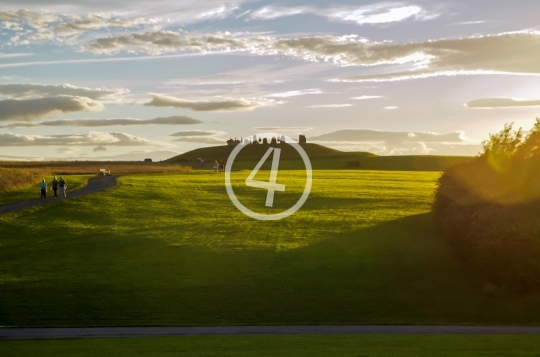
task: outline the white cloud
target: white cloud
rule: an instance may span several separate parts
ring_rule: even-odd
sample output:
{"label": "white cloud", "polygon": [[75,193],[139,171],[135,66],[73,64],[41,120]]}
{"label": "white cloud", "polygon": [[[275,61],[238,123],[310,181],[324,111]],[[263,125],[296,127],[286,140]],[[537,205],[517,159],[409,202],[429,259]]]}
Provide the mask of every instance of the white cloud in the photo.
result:
{"label": "white cloud", "polygon": [[194,136],[192,137],[199,136],[213,136],[225,134],[225,132],[219,131],[208,130],[208,131],[195,130],[191,130],[189,131],[183,131],[174,133],[169,135],[169,136],[178,137],[187,137]]}
{"label": "white cloud", "polygon": [[389,110],[397,109],[399,107],[395,106],[386,106],[388,107],[384,107],[384,109]]}
{"label": "white cloud", "polygon": [[320,94],[323,92],[319,89],[314,89],[300,90],[296,90],[278,93],[274,93],[269,95],[266,97],[284,98],[299,96],[310,94]]}
{"label": "white cloud", "polygon": [[363,95],[361,96],[353,97],[350,99],[361,100],[376,99],[381,98],[385,98],[382,96],[373,96],[367,95]]}
{"label": "white cloud", "polygon": [[0,100],[0,121],[13,120],[20,120],[25,121],[56,114],[83,111],[100,111],[104,108],[101,103],[87,97],[71,96],[58,96],[54,97],[47,97],[31,99],[10,99]]}
{"label": "white cloud", "polygon": [[273,126],[267,126],[263,127],[255,127],[252,129],[259,132],[272,133],[276,133],[285,134],[290,133],[295,134],[299,134],[313,129],[313,127],[293,127]]}
{"label": "white cloud", "polygon": [[114,28],[120,29],[133,28],[139,28],[144,25],[156,25],[160,20],[147,17],[124,18],[105,13],[93,13],[82,15],[76,15],[72,16],[64,14],[54,13],[43,11],[39,12],[35,12],[28,10],[20,10],[16,11],[2,10],[0,13],[0,19],[3,28],[14,32],[14,35],[7,44],[11,46],[22,45],[26,45],[31,42],[54,41],[69,43],[73,43],[79,35],[92,31],[104,30]]}
{"label": "white cloud", "polygon": [[0,95],[8,98],[19,99],[28,99],[63,95],[85,97],[95,100],[105,99],[129,93],[129,90],[122,88],[115,88],[111,89],[103,88],[93,88],[77,87],[69,84],[57,85],[59,86],[51,85],[25,84],[0,84]]}
{"label": "white cloud", "polygon": [[261,99],[237,98],[217,98],[210,100],[186,100],[158,94],[151,94],[152,98],[152,101],[144,104],[148,106],[185,108],[197,111],[227,111],[250,110],[273,103],[272,101]]}
{"label": "white cloud", "polygon": [[521,32],[453,39],[445,39],[399,44],[383,42],[371,42],[355,35],[343,36],[320,36],[289,38],[278,38],[258,36],[249,37],[226,33],[220,33],[212,35],[197,35],[185,32],[156,31],[146,33],[96,39],[85,46],[88,51],[107,54],[123,51],[156,54],[174,51],[186,51],[199,53],[243,51],[259,55],[281,55],[313,62],[325,61],[344,66],[413,65],[414,70],[339,78],[332,80],[346,82],[391,81],[442,76],[490,74],[540,74],[540,52],[534,49],[540,48],[540,32]]}
{"label": "white cloud", "polygon": [[250,13],[249,18],[257,20],[270,20],[282,17],[291,16],[305,13],[309,12],[313,12],[313,9],[306,7],[288,7],[270,6],[266,6]]}
{"label": "white cloud", "polygon": [[314,137],[309,137],[308,141],[317,142],[336,147],[342,146],[351,149],[371,152],[383,155],[424,154],[428,154],[432,153],[461,155],[465,154],[470,155],[475,155],[478,151],[479,145],[472,145],[464,140],[463,134],[459,132],[443,134],[432,133],[428,132],[400,132],[382,131],[362,129],[348,129],[333,132]]}
{"label": "white cloud", "polygon": [[99,145],[126,146],[167,146],[167,143],[153,142],[146,139],[129,134],[123,133],[91,132],[87,134],[48,135],[33,135],[11,134],[0,134],[0,147],[40,146],[94,146]]}
{"label": "white cloud", "polygon": [[156,24],[161,20],[150,18],[141,17],[133,18],[111,18],[110,14],[99,13],[101,14],[86,14],[88,15],[75,16],[68,18],[63,22],[56,24],[51,30],[57,35],[67,35],[80,34],[91,31],[96,31],[101,29],[114,28],[130,28],[137,27],[141,25],[151,25]]}
{"label": "white cloud", "polygon": [[450,142],[457,143],[464,142],[461,132],[457,132],[445,134],[440,134],[428,132],[404,132],[382,131],[363,129],[347,129],[333,132],[310,138],[310,140],[345,142],[384,141],[385,142]]}
{"label": "white cloud", "polygon": [[314,105],[308,106],[305,108],[336,108],[349,107],[354,106],[351,104],[328,104],[324,105]]}
{"label": "white cloud", "polygon": [[467,102],[465,106],[469,108],[485,108],[489,109],[492,108],[501,108],[524,107],[529,107],[533,106],[536,107],[540,106],[540,100],[528,100],[509,98],[481,98],[483,99],[478,99]]}
{"label": "white cloud", "polygon": [[[540,75],[540,51],[535,50],[540,47],[540,32],[515,32],[493,35],[479,36],[466,38],[433,40],[419,43],[397,44],[368,44],[363,48],[355,44],[355,51],[358,55],[353,62],[360,65],[386,64],[411,63],[416,65],[415,70],[403,72],[403,71],[370,75],[354,76],[336,79],[333,81],[354,82],[375,82],[392,81],[425,78],[440,76],[496,74]],[[420,60],[414,59],[416,54]],[[368,59],[363,57],[371,55]]]}
{"label": "white cloud", "polygon": [[180,137],[174,140],[171,141],[174,142],[184,142],[197,143],[215,145],[226,145],[226,140],[228,139],[211,136],[187,136],[183,137]]}
{"label": "white cloud", "polygon": [[137,53],[142,52],[156,55],[168,52],[177,51],[204,52],[218,51],[223,52],[242,49],[246,49],[243,40],[235,38],[228,33],[219,33],[212,35],[198,35],[183,31],[176,32],[172,31],[153,31],[151,32],[139,33],[117,36],[98,38],[87,43],[82,49],[88,51],[98,54],[112,54],[124,51],[131,53]]}
{"label": "white cloud", "polygon": [[162,117],[145,120],[129,118],[97,119],[75,119],[53,120],[34,123],[24,123],[18,122],[0,127],[1,128],[37,127],[53,127],[62,126],[85,127],[96,127],[119,126],[129,126],[152,125],[190,125],[203,123],[202,121],[186,116],[172,116],[168,117]]}
{"label": "white cloud", "polygon": [[349,22],[353,22],[359,25],[389,23],[403,21],[409,19],[431,19],[437,17],[437,14],[429,14],[423,9],[416,5],[406,5],[398,3],[385,2],[360,6],[337,6],[324,8],[309,6],[287,7],[270,5],[251,12],[247,18],[254,20],[272,20],[278,18],[303,14],[312,14],[325,17],[331,20]]}
{"label": "white cloud", "polygon": [[477,21],[469,21],[461,22],[451,23],[448,25],[469,25],[482,24],[487,22],[484,20],[479,20]]}
{"label": "white cloud", "polygon": [[[396,22],[402,21],[411,18],[419,19],[428,17],[426,13],[421,7],[414,5],[402,5],[391,3],[381,3],[377,4],[372,4],[356,8],[351,8],[336,10],[330,13],[328,16],[342,21],[354,22],[360,25],[369,24],[376,24]],[[429,17],[433,18],[434,14]]]}

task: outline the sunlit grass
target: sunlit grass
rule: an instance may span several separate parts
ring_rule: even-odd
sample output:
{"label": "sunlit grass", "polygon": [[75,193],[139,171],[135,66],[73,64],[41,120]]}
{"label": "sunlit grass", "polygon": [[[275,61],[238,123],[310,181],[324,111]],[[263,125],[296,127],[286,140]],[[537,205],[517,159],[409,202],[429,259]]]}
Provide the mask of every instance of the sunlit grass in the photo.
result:
{"label": "sunlit grass", "polygon": [[[178,175],[162,174],[119,177],[119,188],[0,216],[0,325],[50,326],[71,325],[160,325],[350,323],[540,323],[538,296],[510,297],[484,295],[482,283],[473,278],[434,232],[430,210],[437,172],[331,171],[315,170],[312,193],[303,207],[293,215],[281,221],[258,221],[246,216],[235,208],[227,196],[222,173],[204,172]],[[237,171],[232,176],[234,186],[242,201],[258,212],[278,211],[297,198],[305,180],[304,171],[279,171],[278,180],[290,189],[276,195],[274,208],[264,208],[266,190],[242,188],[249,171]],[[261,171],[261,181],[268,174]]]}

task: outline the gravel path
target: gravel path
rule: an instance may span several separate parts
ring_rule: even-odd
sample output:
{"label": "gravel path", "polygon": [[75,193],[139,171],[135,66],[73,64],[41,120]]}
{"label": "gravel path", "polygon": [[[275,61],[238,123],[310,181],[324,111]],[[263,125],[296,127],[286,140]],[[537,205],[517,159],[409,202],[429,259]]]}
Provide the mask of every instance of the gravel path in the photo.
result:
{"label": "gravel path", "polygon": [[[88,194],[99,192],[116,186],[116,176],[97,176],[89,179],[87,186],[71,192],[68,186],[67,197],[63,199],[73,198]],[[55,199],[50,197],[44,200],[38,199],[16,203],[3,206],[0,206],[0,214],[3,214],[20,210],[38,205],[46,204],[62,200],[62,198]]]}
{"label": "gravel path", "polygon": [[189,327],[94,327],[72,328],[0,328],[0,339],[48,339],[81,338],[127,337],[176,336],[241,335],[272,335],[295,334],[540,334],[540,326],[467,326],[445,325],[286,325],[282,326],[211,326]]}

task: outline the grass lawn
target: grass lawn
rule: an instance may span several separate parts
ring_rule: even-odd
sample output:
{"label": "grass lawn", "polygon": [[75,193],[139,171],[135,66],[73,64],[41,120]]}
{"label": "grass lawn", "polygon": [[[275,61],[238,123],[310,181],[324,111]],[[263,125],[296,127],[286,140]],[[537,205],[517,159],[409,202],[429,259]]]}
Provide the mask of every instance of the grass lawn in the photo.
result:
{"label": "grass lawn", "polygon": [[162,337],[102,339],[61,340],[0,341],[0,348],[4,357],[19,356],[59,357],[64,356],[137,356],[154,357],[177,356],[228,356],[243,357],[290,356],[323,357],[358,356],[383,357],[406,356],[431,357],[446,356],[450,357],[481,356],[539,356],[540,340],[537,336],[523,335],[368,335],[279,335],[273,336]]}
{"label": "grass lawn", "polygon": [[[6,192],[0,194],[0,206],[2,205],[36,199],[40,199],[40,190],[39,183],[35,183],[35,184],[25,188]],[[83,187],[87,185],[88,179],[95,175],[70,175],[66,176],[63,176],[68,186],[67,193]],[[54,197],[54,194],[51,183],[53,179],[53,175],[45,178],[48,186],[47,197],[48,198]]]}
{"label": "grass lawn", "polygon": [[[315,170],[311,196],[295,215],[279,221],[259,221],[246,217],[232,205],[225,191],[222,174],[201,171],[182,175],[155,174],[120,177],[117,189],[0,216],[0,326],[150,325],[395,323],[450,324],[540,324],[540,296],[508,297],[483,294],[483,287],[454,256],[433,229],[430,205],[438,172],[412,172]],[[285,209],[300,196],[305,180],[303,171],[279,171],[278,182],[288,185],[285,192],[276,192],[274,208],[263,208],[266,191],[255,188],[240,188],[250,171],[233,172],[234,189],[246,206],[268,212]],[[258,172],[261,180],[269,172]]]}

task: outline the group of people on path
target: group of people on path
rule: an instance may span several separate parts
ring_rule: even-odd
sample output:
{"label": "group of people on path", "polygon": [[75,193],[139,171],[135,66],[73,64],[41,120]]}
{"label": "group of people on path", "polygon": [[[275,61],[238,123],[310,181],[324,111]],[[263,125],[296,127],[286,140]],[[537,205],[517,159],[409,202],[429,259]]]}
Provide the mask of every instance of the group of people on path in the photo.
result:
{"label": "group of people on path", "polygon": [[[51,184],[52,188],[54,192],[54,198],[57,199],[58,195],[58,191],[59,191],[61,199],[67,197],[66,191],[67,187],[67,185],[65,181],[62,176],[61,176],[59,180],[55,176]],[[40,184],[41,194],[41,198],[42,200],[46,199],[47,185],[46,181],[44,178]]]}
{"label": "group of people on path", "polygon": [[222,160],[215,160],[214,164],[214,168],[215,172],[224,172],[225,170],[225,162]]}

